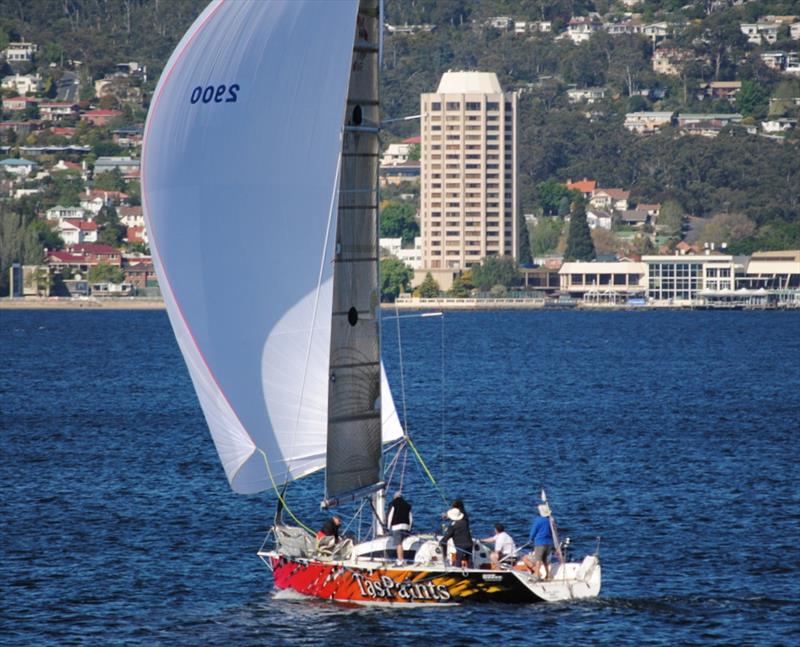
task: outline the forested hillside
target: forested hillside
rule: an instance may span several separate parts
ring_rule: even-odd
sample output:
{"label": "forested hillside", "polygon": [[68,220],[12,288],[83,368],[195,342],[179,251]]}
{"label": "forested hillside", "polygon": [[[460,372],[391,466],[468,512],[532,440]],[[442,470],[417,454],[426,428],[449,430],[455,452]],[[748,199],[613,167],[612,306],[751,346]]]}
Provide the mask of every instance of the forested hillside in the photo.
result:
{"label": "forested hillside", "polygon": [[[797,53],[799,41],[790,37],[789,27],[782,23],[775,43],[752,44],[739,27],[771,16],[800,16],[800,1],[778,2],[626,2],[566,0],[386,0],[386,21],[392,25],[429,25],[428,30],[386,34],[383,82],[383,113],[386,120],[419,113],[419,94],[435,90],[441,74],[449,69],[473,69],[496,72],[505,89],[519,91],[519,199],[522,213],[540,213],[544,202],[538,188],[544,182],[590,177],[600,186],[628,188],[633,202],[675,202],[685,214],[707,218],[722,213],[742,213],[760,228],[743,247],[755,245],[759,235],[780,229],[782,241],[800,245],[800,160],[797,129],[777,137],[765,137],[758,126],[766,118],[796,119],[800,107],[800,77],[768,67],[761,54],[775,50]],[[53,82],[67,70],[77,70],[82,80],[81,98],[91,99],[91,84],[125,60],[147,65],[143,109],[171,50],[207,0],[0,0],[0,50],[10,41],[29,40],[40,44],[35,69]],[[628,131],[623,124],[628,111],[741,113],[743,123],[725,127],[717,137],[685,136],[673,125],[645,137]],[[577,45],[564,35],[574,17],[592,17],[606,26],[656,22],[665,25],[666,37],[611,33],[602,28]],[[657,74],[652,67],[655,45],[685,51],[688,59],[677,75]],[[741,90],[735,99],[701,96],[706,83],[717,80],[742,82]],[[550,24],[547,32],[492,27],[490,20],[499,16],[534,24]],[[605,97],[593,103],[569,102],[568,89],[604,87]],[[417,133],[418,121],[392,122],[386,133],[387,141]]]}

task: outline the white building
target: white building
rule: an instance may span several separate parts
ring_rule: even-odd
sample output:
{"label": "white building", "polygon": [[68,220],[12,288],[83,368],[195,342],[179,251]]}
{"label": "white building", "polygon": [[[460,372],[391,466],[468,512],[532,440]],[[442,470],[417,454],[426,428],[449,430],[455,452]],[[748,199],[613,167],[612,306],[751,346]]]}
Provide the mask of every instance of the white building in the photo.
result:
{"label": "white building", "polygon": [[581,297],[590,293],[595,293],[598,297],[602,296],[609,297],[613,300],[614,296],[640,296],[644,294],[646,287],[646,265],[642,262],[627,261],[605,262],[567,262],[562,265],[559,271],[560,287],[562,293],[568,293],[575,297]]}
{"label": "white building", "polygon": [[13,42],[15,43],[10,43],[4,51],[5,58],[9,63],[24,62],[31,62],[38,48],[37,44],[26,42]]}
{"label": "white building", "polygon": [[2,170],[13,175],[20,176],[27,176],[39,166],[36,162],[22,158],[8,158],[0,161],[0,170]]}
{"label": "white building", "polygon": [[669,112],[649,111],[643,111],[639,112],[630,112],[626,114],[624,125],[628,130],[641,134],[654,132],[660,128],[671,123],[673,113]]}
{"label": "white building", "polygon": [[46,217],[49,220],[55,220],[60,221],[69,219],[72,220],[81,220],[85,219],[86,215],[85,209],[81,207],[70,206],[68,207],[58,205],[47,210]]}
{"label": "white building", "polygon": [[15,74],[3,78],[2,83],[2,88],[11,90],[19,95],[24,96],[28,94],[34,94],[42,90],[43,86],[41,78],[38,74],[34,75],[29,74],[23,75]]}
{"label": "white building", "polygon": [[571,103],[576,103],[581,101],[585,101],[590,104],[605,98],[605,88],[601,87],[591,87],[589,88],[571,88],[567,90],[567,94],[568,98]]}
{"label": "white building", "polygon": [[569,22],[567,26],[566,36],[576,44],[588,41],[592,34],[600,30],[602,25],[594,19],[590,17],[573,17]]}
{"label": "white building", "polygon": [[97,242],[98,227],[94,221],[86,221],[79,219],[63,219],[58,222],[58,231],[65,244],[70,244],[93,243]]}
{"label": "white building", "polygon": [[597,207],[586,210],[586,218],[588,226],[592,229],[599,228],[608,230],[612,230],[613,219],[612,215],[607,211]]}
{"label": "white building", "polygon": [[411,148],[411,144],[405,143],[391,143],[387,148],[383,156],[380,161],[381,166],[392,166],[404,163],[408,160],[408,156]]}
{"label": "white building", "polygon": [[134,171],[138,171],[140,167],[140,160],[129,157],[110,156],[106,157],[101,156],[97,158],[94,167],[94,171],[95,175],[105,172],[109,172],[118,169],[123,173]]}
{"label": "white building", "polygon": [[410,269],[417,270],[421,269],[423,265],[422,262],[423,257],[422,252],[422,238],[418,236],[414,240],[414,244],[413,248],[402,248],[402,238],[379,238],[379,247],[388,254],[405,263]]}

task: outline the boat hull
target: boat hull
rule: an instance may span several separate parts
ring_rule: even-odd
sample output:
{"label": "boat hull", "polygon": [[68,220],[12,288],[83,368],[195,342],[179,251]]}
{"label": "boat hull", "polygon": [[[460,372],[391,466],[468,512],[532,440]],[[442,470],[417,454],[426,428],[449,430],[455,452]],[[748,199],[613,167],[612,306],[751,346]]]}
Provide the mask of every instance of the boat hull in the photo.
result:
{"label": "boat hull", "polygon": [[600,587],[600,565],[595,556],[587,557],[582,564],[567,564],[563,571],[555,570],[553,579],[541,582],[522,570],[446,569],[440,565],[399,567],[386,565],[377,567],[344,562],[328,562],[311,559],[292,559],[273,553],[265,560],[272,568],[276,588],[294,590],[301,595],[353,604],[406,605],[441,605],[493,603],[514,603],[518,604],[572,600],[598,596]]}

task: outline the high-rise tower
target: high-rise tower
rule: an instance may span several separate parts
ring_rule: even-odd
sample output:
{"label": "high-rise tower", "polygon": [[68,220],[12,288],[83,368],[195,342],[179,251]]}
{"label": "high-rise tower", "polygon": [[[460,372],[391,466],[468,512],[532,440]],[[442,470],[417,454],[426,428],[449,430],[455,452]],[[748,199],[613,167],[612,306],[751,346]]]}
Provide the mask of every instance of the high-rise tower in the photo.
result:
{"label": "high-rise tower", "polygon": [[436,92],[421,94],[421,200],[420,215],[423,244],[423,274],[430,270],[443,289],[449,287],[455,272],[480,263],[487,256],[502,255],[517,256],[517,212],[516,185],[517,93],[504,93],[495,74],[479,72],[447,72],[442,77]]}

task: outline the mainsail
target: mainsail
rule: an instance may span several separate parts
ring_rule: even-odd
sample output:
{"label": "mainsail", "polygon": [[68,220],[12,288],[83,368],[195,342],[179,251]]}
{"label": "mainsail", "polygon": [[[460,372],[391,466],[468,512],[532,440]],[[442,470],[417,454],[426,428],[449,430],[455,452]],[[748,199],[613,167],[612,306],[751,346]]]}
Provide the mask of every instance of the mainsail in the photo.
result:
{"label": "mainsail", "polygon": [[[142,196],[153,258],[169,316],[224,469],[234,491],[255,493],[325,466],[332,304],[338,182],[347,99],[358,2],[327,2],[215,0],[196,20],[169,60],[154,94],[146,126],[142,159]],[[384,441],[402,434],[384,380]]]}
{"label": "mainsail", "polygon": [[326,484],[326,497],[329,501],[374,487],[381,482],[381,442],[379,317],[380,311],[377,215],[378,206],[379,46],[381,23],[377,0],[362,0],[358,13],[345,118],[336,236],[331,346]]}

